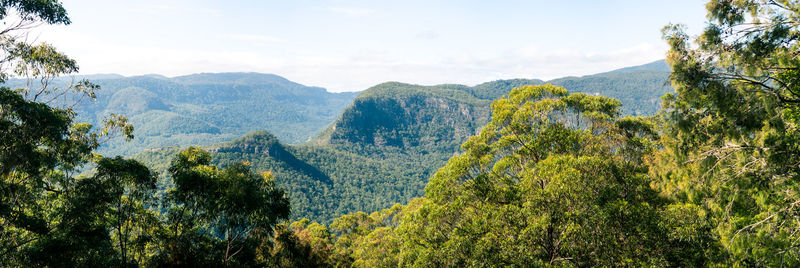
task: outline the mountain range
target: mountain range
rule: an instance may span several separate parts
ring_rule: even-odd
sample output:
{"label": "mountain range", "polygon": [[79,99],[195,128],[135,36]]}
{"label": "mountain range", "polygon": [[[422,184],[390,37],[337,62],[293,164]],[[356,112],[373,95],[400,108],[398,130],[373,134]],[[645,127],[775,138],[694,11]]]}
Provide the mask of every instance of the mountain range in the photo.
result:
{"label": "mountain range", "polygon": [[[135,127],[133,141],[127,142],[120,138],[112,139],[101,147],[99,152],[105,155],[132,155],[147,149],[196,145],[205,146],[232,140],[252,131],[267,130],[284,143],[299,144],[310,141],[322,131],[339,124],[365,124],[378,116],[381,111],[391,113],[392,107],[376,107],[368,112],[369,99],[395,97],[399,101],[404,101],[402,97],[419,91],[446,96],[453,100],[466,102],[469,107],[487,106],[490,101],[504,95],[511,88],[525,84],[543,84],[541,80],[519,79],[493,81],[471,87],[462,85],[417,86],[395,82],[384,83],[361,92],[331,93],[322,88],[306,86],[272,74],[248,73],[203,73],[169,78],[156,74],[128,77],[116,74],[99,74],[56,79],[53,83],[60,88],[78,79],[87,79],[101,86],[93,102],[84,102],[74,107],[78,116],[77,121],[98,125],[111,113],[126,115]],[[555,79],[547,82],[562,86],[574,91],[605,95],[619,99],[623,102],[625,113],[636,115],[652,114],[658,109],[659,97],[670,90],[665,81],[669,71],[664,61],[657,61],[646,65],[631,67],[596,75]],[[458,129],[458,137],[468,136],[484,123],[488,115],[484,113],[466,121],[473,125]],[[374,139],[368,134],[330,132],[334,135],[345,135],[349,139]],[[5,84],[10,87],[25,87],[29,81],[21,79],[12,79]],[[394,128],[386,121],[370,130],[392,132]],[[385,142],[400,142],[402,136],[419,130],[410,130],[407,134],[396,133]],[[424,120],[435,112],[416,118],[399,118],[398,120]],[[348,105],[366,114],[347,113]],[[378,103],[382,106],[403,104],[389,101]],[[461,139],[449,140],[455,145]],[[406,142],[417,142],[406,138]],[[339,117],[339,122],[331,125]]]}
{"label": "mountain range", "polygon": [[[130,142],[117,138],[102,146],[98,152],[107,155],[133,155],[145,149],[172,146],[208,145],[230,140],[256,130],[268,130],[285,142],[298,143],[309,140],[337,118],[342,109],[349,105],[357,93],[331,93],[322,88],[305,86],[276,75],[255,73],[203,73],[169,78],[158,75],[149,75],[130,77],[112,74],[59,78],[53,81],[56,87],[62,87],[76,80],[85,78],[101,86],[93,102],[84,102],[74,107],[78,116],[77,121],[98,124],[110,113],[126,115],[134,126],[134,139]],[[14,78],[5,85],[13,88],[25,86],[28,81]]]}
{"label": "mountain range", "polygon": [[[215,164],[224,165],[245,161],[258,171],[271,171],[290,196],[294,218],[306,217],[321,222],[328,222],[337,216],[356,211],[375,211],[422,196],[429,177],[451,157],[459,152],[459,145],[488,122],[491,102],[520,85],[551,83],[565,87],[571,91],[613,97],[622,100],[625,114],[646,115],[657,112],[660,97],[671,90],[667,83],[669,71],[663,61],[589,76],[563,78],[547,81],[524,79],[501,80],[470,86],[450,84],[431,86],[424,86],[393,82],[382,83],[359,93],[337,118],[311,140],[297,144],[290,144],[302,139],[283,140],[281,136],[268,131],[255,131],[231,141],[204,146],[213,153]],[[170,158],[182,149],[177,147],[147,149],[134,157],[161,171],[165,170]],[[212,81],[221,74],[202,76]],[[208,85],[208,82],[191,82],[186,78],[182,83],[196,83]],[[238,74],[225,74],[233,78]]]}

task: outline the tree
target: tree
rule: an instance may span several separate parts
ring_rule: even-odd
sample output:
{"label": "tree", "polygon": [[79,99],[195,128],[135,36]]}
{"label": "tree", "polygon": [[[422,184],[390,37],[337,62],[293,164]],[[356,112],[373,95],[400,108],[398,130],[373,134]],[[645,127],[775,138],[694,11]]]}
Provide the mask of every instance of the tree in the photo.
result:
{"label": "tree", "polygon": [[[383,267],[396,266],[400,263],[398,259],[400,244],[395,229],[403,215],[402,213],[407,206],[396,204],[390,208],[368,214],[361,211],[344,215],[336,219],[330,226],[332,230],[339,234],[333,246],[332,263],[339,267],[353,266],[358,267]],[[417,202],[415,198],[411,203]]]}
{"label": "tree", "polygon": [[[212,263],[230,265],[234,258],[244,250],[255,251],[255,242],[250,235],[253,232],[270,234],[278,221],[287,219],[290,211],[289,201],[282,189],[276,187],[274,179],[269,172],[258,175],[252,172],[248,163],[237,163],[220,170],[210,164],[211,158],[209,153],[196,147],[191,147],[177,155],[170,165],[169,172],[175,186],[168,194],[170,226],[171,232],[168,243],[167,258],[171,262],[188,265],[198,260],[200,254],[208,255],[208,251],[218,251],[216,257],[207,260]],[[208,248],[198,248],[198,245],[208,245]]]}
{"label": "tree", "polygon": [[450,159],[446,165],[436,173],[427,186],[425,197],[410,205],[396,230],[401,244],[398,259],[402,266],[481,266],[508,265],[512,266],[551,265],[603,266],[610,265],[667,265],[666,256],[673,251],[663,239],[667,232],[660,227],[663,202],[650,187],[645,158],[653,149],[653,125],[648,120],[637,118],[618,118],[620,102],[609,98],[567,93],[566,89],[550,85],[516,87],[508,96],[493,103],[492,120],[481,132],[463,144],[464,153]]}
{"label": "tree", "polygon": [[271,242],[271,246],[263,247],[268,251],[260,257],[265,259],[268,266],[275,267],[328,267],[333,266],[331,255],[333,234],[325,226],[315,222],[311,222],[306,218],[289,224],[279,224],[276,229],[271,241],[263,240],[264,244]]}
{"label": "tree", "polygon": [[[705,216],[702,225],[711,227],[699,236],[711,236],[717,243],[705,254],[722,263],[742,263],[755,266],[800,266],[799,238],[800,220],[800,193],[797,189],[800,169],[800,134],[797,130],[800,117],[800,65],[798,39],[800,31],[800,1],[745,0],[741,1],[712,0],[707,5],[709,23],[703,34],[692,42],[681,26],[672,24],[664,29],[664,36],[671,48],[666,58],[672,67],[671,81],[676,93],[665,96],[661,119],[664,123],[662,143],[665,149],[658,156],[660,166],[655,174],[660,178],[659,188],[680,203]],[[720,253],[714,253],[714,248],[722,248]]]}
{"label": "tree", "polygon": [[30,79],[27,87],[15,89],[0,87],[0,265],[7,266],[43,265],[48,266],[74,265],[79,266],[105,266],[115,264],[115,255],[106,219],[114,199],[127,194],[109,192],[109,186],[117,186],[114,176],[81,178],[75,176],[79,169],[95,157],[91,154],[105,139],[120,133],[130,140],[132,129],[124,117],[113,115],[105,121],[105,126],[98,131],[92,131],[92,125],[74,122],[75,113],[70,107],[83,100],[94,98],[94,92],[98,87],[85,80],[60,88],[51,87],[49,81],[58,76],[78,72],[76,62],[47,44],[31,44],[20,40],[25,31],[39,24],[70,24],[66,12],[57,0],[12,0],[0,2],[0,16],[6,28],[0,29],[0,83],[13,76]]}
{"label": "tree", "polygon": [[[95,192],[94,195],[106,195],[110,196],[108,208],[108,225],[114,229],[114,237],[119,255],[121,266],[126,266],[137,263],[129,257],[134,241],[148,236],[147,227],[155,222],[153,213],[147,210],[145,206],[151,207],[155,205],[154,193],[156,189],[156,176],[145,166],[134,160],[127,160],[120,157],[109,159],[100,157],[97,161],[96,173],[91,179],[103,186],[99,192]],[[145,255],[141,247],[137,253],[132,255],[140,256]]]}

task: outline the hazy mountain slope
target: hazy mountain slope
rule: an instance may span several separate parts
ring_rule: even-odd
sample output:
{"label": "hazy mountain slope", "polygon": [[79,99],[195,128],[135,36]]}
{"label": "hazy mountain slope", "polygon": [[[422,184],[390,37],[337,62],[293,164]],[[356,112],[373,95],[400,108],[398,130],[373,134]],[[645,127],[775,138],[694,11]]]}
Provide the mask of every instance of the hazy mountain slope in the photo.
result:
{"label": "hazy mountain slope", "polygon": [[643,65],[624,68],[604,73],[579,77],[567,77],[547,81],[550,83],[567,88],[571,92],[581,92],[601,95],[618,99],[623,103],[623,113],[634,115],[652,115],[660,109],[660,97],[669,92],[673,91],[668,82],[668,78],[670,71],[665,61],[662,60]]}
{"label": "hazy mountain slope", "polygon": [[[134,123],[136,139],[131,142],[125,142],[121,139],[113,140],[100,149],[101,153],[111,155],[121,154],[128,155],[140,152],[146,148],[170,146],[207,145],[230,140],[254,130],[265,129],[273,133],[283,141],[290,143],[299,143],[309,140],[335,120],[342,110],[350,103],[357,93],[331,93],[321,88],[304,86],[276,75],[252,73],[205,73],[171,78],[158,75],[150,75],[134,77],[124,77],[117,75],[91,75],[85,77],[103,87],[97,93],[97,101],[84,103],[76,107],[79,121],[97,124],[109,113],[125,114]],[[16,87],[25,85],[23,80],[8,81],[7,86]],[[68,77],[54,81],[62,86],[71,81]]]}
{"label": "hazy mountain slope", "polygon": [[[614,70],[606,73],[619,73],[635,71],[651,71],[670,72],[671,70],[666,60],[658,60],[653,62],[641,65],[627,67]],[[600,73],[603,74],[605,73]]]}
{"label": "hazy mountain slope", "polygon": [[660,97],[672,90],[668,82],[670,70],[664,59],[647,64],[623,68],[607,72],[579,77],[566,77],[545,81],[533,79],[520,79],[500,80],[484,83],[465,89],[477,98],[493,100],[499,98],[508,92],[507,88],[512,88],[524,85],[533,85],[549,83],[567,88],[571,92],[578,92],[601,95],[619,99],[623,104],[623,112],[632,115],[652,115],[660,109]]}

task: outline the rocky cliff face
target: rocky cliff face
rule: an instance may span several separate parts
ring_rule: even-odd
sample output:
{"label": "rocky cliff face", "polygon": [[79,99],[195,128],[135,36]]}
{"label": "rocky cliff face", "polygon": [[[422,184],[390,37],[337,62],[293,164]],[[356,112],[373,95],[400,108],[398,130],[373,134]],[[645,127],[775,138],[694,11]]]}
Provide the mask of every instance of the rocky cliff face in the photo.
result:
{"label": "rocky cliff face", "polygon": [[442,146],[451,147],[458,144],[475,133],[488,122],[490,101],[477,98],[459,87],[438,86],[428,87],[396,83],[389,83],[376,86],[366,91],[347,108],[336,122],[319,138],[328,143],[341,144],[353,143],[362,145],[387,146],[402,148],[417,147],[438,147]]}

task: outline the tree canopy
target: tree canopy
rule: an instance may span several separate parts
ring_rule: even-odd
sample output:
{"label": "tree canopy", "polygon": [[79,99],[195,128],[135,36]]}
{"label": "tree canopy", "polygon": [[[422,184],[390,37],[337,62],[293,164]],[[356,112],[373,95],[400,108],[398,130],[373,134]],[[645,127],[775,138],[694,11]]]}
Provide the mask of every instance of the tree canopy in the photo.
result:
{"label": "tree canopy", "polygon": [[662,143],[665,149],[658,155],[660,166],[657,173],[661,178],[658,187],[682,205],[693,207],[701,213],[702,224],[710,227],[705,235],[712,237],[722,250],[719,254],[706,253],[724,263],[739,263],[755,266],[796,266],[800,261],[797,242],[799,196],[797,191],[800,151],[797,127],[800,90],[797,83],[799,69],[797,36],[800,32],[800,3],[795,1],[711,1],[707,4],[709,24],[704,33],[692,42],[680,26],[668,26],[663,33],[671,47],[667,58],[673,69],[671,79],[677,94],[665,96]]}

